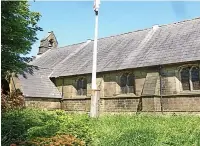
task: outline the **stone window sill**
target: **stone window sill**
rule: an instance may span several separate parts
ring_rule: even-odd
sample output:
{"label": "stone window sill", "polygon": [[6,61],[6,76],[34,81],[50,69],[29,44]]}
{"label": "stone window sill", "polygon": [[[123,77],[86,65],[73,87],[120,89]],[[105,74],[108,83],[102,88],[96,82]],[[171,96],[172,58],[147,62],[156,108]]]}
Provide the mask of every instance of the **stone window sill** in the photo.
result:
{"label": "stone window sill", "polygon": [[139,96],[134,95],[136,94],[116,94],[118,95],[114,95],[109,97],[100,97],[103,99],[118,98],[135,98],[133,97],[138,98]]}
{"label": "stone window sill", "polygon": [[72,98],[86,98],[88,96],[84,95],[74,95],[76,96],[72,96]]}
{"label": "stone window sill", "polygon": [[82,99],[80,100],[86,99],[90,99],[92,97],[86,96],[73,96],[69,98],[64,98],[61,100],[72,100],[75,99],[73,100]]}
{"label": "stone window sill", "polygon": [[130,93],[128,94],[114,94],[115,97],[131,97],[129,96],[134,97],[137,96],[133,93]]}
{"label": "stone window sill", "polygon": [[194,90],[192,91],[182,91],[178,94],[200,94],[200,90]]}

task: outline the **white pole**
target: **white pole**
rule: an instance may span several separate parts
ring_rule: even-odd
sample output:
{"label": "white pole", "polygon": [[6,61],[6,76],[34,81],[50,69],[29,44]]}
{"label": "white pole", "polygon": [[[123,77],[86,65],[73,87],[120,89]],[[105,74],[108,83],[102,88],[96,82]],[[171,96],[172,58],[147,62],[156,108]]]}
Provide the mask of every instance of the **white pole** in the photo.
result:
{"label": "white pole", "polygon": [[95,14],[95,32],[94,41],[93,56],[93,61],[92,76],[92,89],[94,90],[98,89],[96,87],[96,76],[97,62],[97,45],[98,31],[98,12],[95,12],[96,16]]}
{"label": "white pole", "polygon": [[98,11],[95,11],[95,32],[94,41],[93,56],[93,60],[92,75],[92,90],[91,105],[90,116],[93,117],[97,117],[98,115],[98,96],[96,84],[96,77],[97,61],[97,46],[98,30]]}

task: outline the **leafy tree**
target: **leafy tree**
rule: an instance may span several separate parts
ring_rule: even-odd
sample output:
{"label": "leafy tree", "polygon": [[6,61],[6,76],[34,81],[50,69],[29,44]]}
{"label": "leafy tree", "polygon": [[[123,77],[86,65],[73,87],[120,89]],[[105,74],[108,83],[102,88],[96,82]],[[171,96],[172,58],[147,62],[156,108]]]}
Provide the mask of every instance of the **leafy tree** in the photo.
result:
{"label": "leafy tree", "polygon": [[2,32],[1,37],[2,38],[1,43],[1,68],[2,78],[4,78],[11,73],[19,73],[21,72],[28,66],[27,63],[32,58],[28,57],[23,57],[31,51],[31,46],[37,39],[36,35],[37,31],[42,31],[42,30],[37,24],[40,18],[40,13],[30,11],[28,1],[2,1],[1,4],[1,27],[2,25],[1,32]]}

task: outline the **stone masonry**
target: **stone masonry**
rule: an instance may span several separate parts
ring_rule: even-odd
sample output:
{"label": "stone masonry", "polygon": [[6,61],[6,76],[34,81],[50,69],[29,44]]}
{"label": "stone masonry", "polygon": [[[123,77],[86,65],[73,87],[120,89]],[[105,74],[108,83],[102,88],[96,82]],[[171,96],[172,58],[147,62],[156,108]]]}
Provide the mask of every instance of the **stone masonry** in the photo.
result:
{"label": "stone masonry", "polygon": [[[189,92],[182,91],[182,87],[179,75],[179,67],[186,64],[178,64],[176,65],[168,65],[163,67],[160,73],[159,71],[159,66],[146,68],[130,69],[118,71],[113,71],[101,73],[97,73],[97,86],[100,91],[100,100],[99,107],[100,113],[115,112],[200,112],[200,91],[187,91]],[[87,75],[62,77],[56,78],[54,83],[61,94],[63,98],[62,99],[46,98],[40,98],[26,97],[26,106],[31,107],[43,108],[50,109],[61,109],[72,112],[90,112],[91,85],[91,74],[85,74]],[[120,94],[120,76],[125,72],[130,72],[134,74],[135,80],[135,93],[125,94]],[[77,95],[76,86],[76,82],[79,77],[83,77],[87,79],[87,94],[84,96]],[[20,85],[17,78],[13,78],[10,85],[11,89],[20,88]],[[161,80],[162,84],[160,84],[160,75],[161,73]]]}
{"label": "stone masonry", "polygon": [[[99,105],[100,109],[100,113],[109,112],[162,112],[200,112],[200,91],[192,92],[193,91],[183,92],[181,88],[181,84],[178,71],[179,67],[183,64],[168,66],[164,66],[161,71],[162,75],[161,79],[162,85],[160,84],[160,75],[158,67],[148,68],[143,68],[132,70],[119,71],[107,72],[99,74],[98,75],[97,83],[100,90],[100,101]],[[76,77],[64,77],[64,82],[63,87],[59,78],[58,82],[61,84],[56,84],[59,90],[63,89],[63,93],[62,109],[69,111],[83,111],[88,112],[90,108],[91,84],[91,75],[85,75],[88,81],[87,86],[87,96],[77,96],[76,93]],[[135,76],[135,94],[120,94],[120,75],[124,72],[133,72]],[[161,89],[160,91],[160,86],[162,86]]]}

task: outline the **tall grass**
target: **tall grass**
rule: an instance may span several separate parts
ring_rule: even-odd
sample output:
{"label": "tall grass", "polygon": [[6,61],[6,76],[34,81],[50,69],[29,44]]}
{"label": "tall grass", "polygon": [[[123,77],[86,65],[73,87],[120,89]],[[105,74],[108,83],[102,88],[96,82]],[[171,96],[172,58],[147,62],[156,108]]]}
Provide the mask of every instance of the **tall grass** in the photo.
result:
{"label": "tall grass", "polygon": [[131,115],[133,116],[127,115],[113,115],[111,116],[104,116],[98,119],[92,121],[95,132],[97,136],[96,138],[95,145],[106,146],[200,146],[200,117],[194,116],[167,116],[145,115]]}

